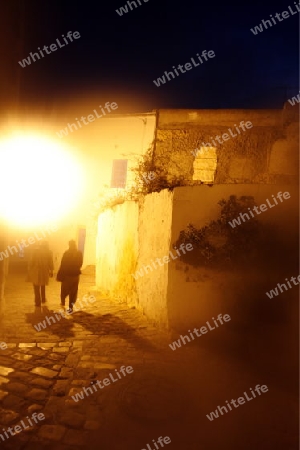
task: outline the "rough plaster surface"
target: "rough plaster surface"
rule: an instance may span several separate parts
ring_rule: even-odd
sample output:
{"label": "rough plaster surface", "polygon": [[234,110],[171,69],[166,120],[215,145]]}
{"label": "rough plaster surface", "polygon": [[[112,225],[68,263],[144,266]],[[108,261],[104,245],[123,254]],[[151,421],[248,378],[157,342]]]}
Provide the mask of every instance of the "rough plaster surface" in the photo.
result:
{"label": "rough plaster surface", "polygon": [[295,146],[292,140],[288,141],[287,139],[282,139],[277,141],[273,144],[270,157],[269,170],[271,174],[296,175],[298,174],[298,156],[295,151]]}
{"label": "rough plaster surface", "polygon": [[96,285],[104,292],[109,292],[112,297],[126,299],[129,304],[135,304],[136,300],[136,294],[134,280],[131,275],[135,268],[138,251],[138,236],[137,232],[138,226],[138,204],[135,202],[127,202],[110,209],[99,215],[98,224],[98,230],[96,254]]}
{"label": "rough plaster surface", "polygon": [[[114,297],[125,298],[130,305],[134,305],[159,326],[183,329],[204,323],[215,314],[234,313],[238,323],[244,323],[248,316],[258,314],[261,307],[266,309],[265,291],[276,285],[274,275],[261,267],[248,267],[237,272],[195,267],[182,263],[178,258],[160,266],[156,259],[168,255],[180,233],[190,223],[200,228],[219,217],[220,208],[218,201],[231,195],[252,195],[258,205],[264,203],[279,191],[290,193],[291,198],[257,216],[263,223],[269,223],[276,230],[278,241],[278,251],[280,255],[283,248],[289,248],[297,242],[298,228],[298,187],[290,185],[258,185],[251,184],[237,185],[200,186],[176,188],[173,192],[167,190],[147,195],[139,206],[136,202],[127,202],[103,213],[99,218],[99,229],[97,241],[97,286],[103,291],[107,290]],[[298,275],[289,272],[287,276]],[[283,277],[278,274],[278,282]],[[283,310],[280,317],[285,318]],[[241,309],[241,301],[245,303]],[[286,255],[282,254],[284,260]]]}
{"label": "rough plaster surface", "polygon": [[[168,110],[159,110],[159,114],[158,127],[161,129],[177,129],[190,127],[207,126],[211,126],[213,124],[220,126],[233,126],[243,120],[252,122],[254,126],[262,127],[267,126],[280,126],[282,123],[282,118],[283,110],[245,110],[241,109],[219,110],[190,110],[170,109]],[[289,111],[286,114],[289,118],[295,114]]]}
{"label": "rough plaster surface", "polygon": [[[191,152],[196,149],[215,140],[217,147],[217,166],[214,184],[243,183],[263,184],[268,183],[273,184],[294,183],[298,172],[298,122],[299,118],[296,110],[287,112],[282,110],[266,111],[262,110],[202,111],[163,110],[159,112],[159,116],[155,154],[155,163],[170,182],[181,176],[190,185],[197,179],[193,175],[194,157]],[[227,132],[229,128],[237,135],[222,143],[218,143],[215,138]],[[238,133],[235,128],[243,119],[244,122],[250,121],[254,127]],[[201,170],[197,166],[197,171]]]}
{"label": "rough plaster surface", "polygon": [[[0,315],[1,317],[2,310],[1,305],[1,300],[5,298],[4,297],[5,283],[8,272],[8,262],[9,264],[8,258],[2,257],[2,259],[0,262]],[[0,225],[2,236],[0,239],[0,252],[6,250],[7,246],[10,243],[4,237],[3,239],[3,235],[5,235],[7,230],[3,227]]]}
{"label": "rough plaster surface", "polygon": [[[173,193],[167,190],[164,190],[159,193],[153,193],[146,196],[140,210],[139,225],[139,256],[136,270],[141,270],[144,266],[149,265],[156,259],[169,255],[172,223],[172,213]],[[148,268],[148,274],[138,278],[136,282],[137,290],[140,306],[148,317],[160,326],[166,327],[168,325],[167,302],[167,291],[169,267],[172,263],[171,262],[161,266],[156,262],[156,268],[152,271]]]}
{"label": "rough plaster surface", "polygon": [[[84,154],[84,166],[88,181],[87,186],[87,190],[79,207],[81,221],[84,223],[87,230],[84,260],[85,265],[95,264],[95,255],[96,239],[93,230],[94,221],[90,216],[90,212],[94,207],[105,185],[110,186],[112,170],[112,164],[114,159],[128,159],[127,183],[127,187],[132,186],[134,179],[134,175],[131,169],[137,165],[137,157],[144,155],[154,139],[156,117],[154,113],[152,114],[142,114],[139,116],[131,116],[103,118],[94,122],[87,127],[83,127],[77,134],[72,132],[68,139],[81,150],[80,159]],[[77,222],[78,213],[73,222]]]}
{"label": "rough plaster surface", "polygon": [[[167,300],[168,264],[159,265],[154,259],[169,255],[170,245],[172,216],[172,202],[173,194],[167,190],[147,195],[139,206],[137,202],[126,202],[100,214],[98,222],[98,229],[96,257],[96,284],[101,291],[109,293],[113,298],[125,299],[129,305],[134,306],[143,311],[145,315],[159,326],[168,327]],[[138,271],[142,271],[142,275],[132,276]],[[144,272],[144,266],[149,266],[147,273]]]}
{"label": "rough plaster surface", "polygon": [[[195,171],[213,170],[212,163],[203,158],[203,168],[191,152],[209,142],[216,136],[226,133],[242,120],[252,122],[254,127],[216,146],[217,166],[212,186],[199,186],[176,188],[172,193],[166,190],[146,196],[139,206],[132,207],[131,219],[127,220],[128,206],[122,205],[98,220],[104,231],[99,230],[97,253],[97,265],[104,263],[106,276],[97,277],[97,284],[124,296],[160,326],[192,326],[195,322],[208,319],[207,314],[218,314],[228,307],[239,312],[241,291],[247,286],[249,311],[253,311],[260,293],[250,289],[252,285],[260,285],[263,276],[263,269],[250,267],[248,272],[244,270],[237,274],[196,269],[183,264],[178,260],[162,266],[151,269],[134,279],[131,274],[141,270],[148,265],[153,265],[153,261],[168,254],[179,234],[190,222],[200,228],[219,216],[218,200],[232,196],[253,195],[257,204],[264,203],[279,191],[290,191],[292,198],[258,216],[261,221],[270,223],[278,235],[280,252],[284,246],[297,241],[298,190],[296,186],[298,174],[298,114],[295,109],[273,111],[238,110],[226,111],[159,111],[159,116],[154,159],[157,168],[170,182],[180,178],[185,180],[186,184],[200,184],[193,178]],[[113,238],[113,256],[109,256],[107,237],[110,233]],[[105,240],[104,250],[99,250],[99,235]],[[117,263],[118,254],[125,260]],[[267,273],[272,288],[272,275]]]}

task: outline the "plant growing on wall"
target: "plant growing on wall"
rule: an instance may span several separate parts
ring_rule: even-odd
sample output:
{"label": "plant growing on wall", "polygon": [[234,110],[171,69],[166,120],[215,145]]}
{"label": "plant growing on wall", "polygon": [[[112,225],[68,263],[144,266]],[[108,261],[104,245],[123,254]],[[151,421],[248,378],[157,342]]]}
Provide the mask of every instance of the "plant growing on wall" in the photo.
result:
{"label": "plant growing on wall", "polygon": [[218,220],[213,220],[207,225],[199,229],[192,224],[188,225],[186,230],[181,231],[179,237],[173,246],[179,247],[182,244],[192,243],[194,250],[180,257],[185,262],[197,266],[219,266],[238,265],[252,261],[258,258],[261,245],[266,231],[262,224],[256,218],[252,218],[233,228],[227,223],[239,216],[240,213],[249,213],[248,208],[252,208],[256,205],[252,196],[242,196],[238,198],[235,196],[230,196],[228,200],[222,199],[217,204],[221,206],[220,217]]}
{"label": "plant growing on wall", "polygon": [[153,144],[142,157],[137,160],[136,167],[132,169],[135,177],[135,181],[134,185],[131,189],[131,195],[138,194],[146,195],[153,192],[159,192],[164,189],[172,189],[176,187],[185,185],[186,184],[183,176],[175,177],[172,181],[168,181],[166,176],[166,172],[159,168],[155,166],[153,155]]}
{"label": "plant growing on wall", "polygon": [[153,192],[159,192],[164,189],[172,189],[176,187],[186,185],[186,183],[183,176],[177,177],[168,182],[165,173],[158,169],[157,168],[154,163],[153,152],[153,143],[143,156],[136,158],[136,163],[134,168],[130,169],[134,174],[134,181],[131,187],[123,189],[116,189],[112,190],[107,187],[100,192],[97,200],[93,202],[91,216],[95,221],[101,212],[130,200],[137,201],[143,196]]}

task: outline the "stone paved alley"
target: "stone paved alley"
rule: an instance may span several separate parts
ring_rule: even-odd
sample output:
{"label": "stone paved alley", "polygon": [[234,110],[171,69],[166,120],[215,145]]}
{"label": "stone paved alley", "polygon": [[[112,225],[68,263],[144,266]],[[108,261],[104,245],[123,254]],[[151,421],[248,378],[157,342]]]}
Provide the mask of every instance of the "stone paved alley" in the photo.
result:
{"label": "stone paved alley", "polygon": [[[35,411],[45,414],[45,420],[0,443],[1,448],[19,450],[67,450],[71,449],[132,450],[148,449],[147,443],[155,450],[152,440],[167,436],[171,438],[170,449],[194,450],[198,449],[213,450],[221,449],[240,450],[297,450],[297,402],[289,381],[284,379],[284,371],[278,375],[272,366],[254,368],[257,356],[243,340],[229,349],[222,341],[221,330],[216,330],[214,338],[203,337],[200,344],[191,343],[173,352],[168,345],[178,336],[160,332],[137,310],[128,308],[125,303],[110,301],[94,290],[94,275],[86,270],[81,277],[78,299],[92,292],[98,301],[38,333],[33,326],[59,308],[59,283],[51,279],[47,292],[47,305],[42,312],[35,312],[31,284],[25,282],[22,274],[9,275],[5,301],[2,305],[0,340],[7,343],[9,349],[0,351],[0,430],[17,424]],[[211,422],[205,416],[232,398],[236,398],[257,385],[268,385],[269,391],[258,399]],[[70,397],[97,380],[102,380],[123,365],[132,366],[133,372],[114,383],[76,402]]]}

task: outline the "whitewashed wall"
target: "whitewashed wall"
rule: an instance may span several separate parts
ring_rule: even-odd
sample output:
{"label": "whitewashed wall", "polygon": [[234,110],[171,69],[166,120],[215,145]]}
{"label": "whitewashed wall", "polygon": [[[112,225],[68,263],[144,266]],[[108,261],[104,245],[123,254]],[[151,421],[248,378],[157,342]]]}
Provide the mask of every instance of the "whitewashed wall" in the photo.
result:
{"label": "whitewashed wall", "polygon": [[[130,306],[134,306],[141,311],[151,320],[159,326],[166,327],[168,323],[167,298],[168,278],[168,264],[160,266],[156,262],[156,269],[151,262],[168,255],[171,235],[172,203],[173,194],[166,190],[159,193],[154,193],[146,196],[142,204],[134,202],[127,202],[99,215],[96,257],[96,284],[98,289],[114,298],[124,298]],[[137,271],[143,271],[144,265],[152,265],[153,270],[137,276]]]}
{"label": "whitewashed wall", "polygon": [[127,202],[110,209],[99,215],[96,251],[96,286],[104,293],[108,293],[113,297],[119,297],[125,299],[131,304],[136,302],[136,296],[134,283],[134,279],[131,275],[134,271],[138,254],[138,236],[137,232],[138,226],[138,204],[134,202]]}
{"label": "whitewashed wall", "polygon": [[[147,317],[151,318],[158,326],[168,326],[167,296],[169,263],[162,266],[155,262],[156,258],[162,258],[169,254],[171,237],[172,223],[172,213],[173,193],[167,190],[164,190],[159,193],[153,193],[146,196],[140,210],[139,225],[139,256],[136,270],[141,270],[145,266],[150,264],[153,268],[152,272],[149,268],[147,273],[140,277],[136,280],[137,292],[140,305]],[[152,261],[154,261],[156,268],[153,267]]]}

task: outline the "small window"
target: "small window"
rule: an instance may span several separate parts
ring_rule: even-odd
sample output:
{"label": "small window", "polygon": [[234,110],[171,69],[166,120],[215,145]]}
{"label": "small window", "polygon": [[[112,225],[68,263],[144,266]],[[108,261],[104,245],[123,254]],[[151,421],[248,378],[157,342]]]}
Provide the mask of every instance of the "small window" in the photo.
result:
{"label": "small window", "polygon": [[200,147],[197,151],[195,159],[193,165],[193,180],[201,181],[205,183],[212,183],[214,180],[215,173],[217,165],[217,160],[216,147]]}
{"label": "small window", "polygon": [[127,175],[127,166],[128,160],[126,159],[115,159],[117,160],[113,160],[112,172],[111,183],[111,188],[124,188],[126,187]]}

